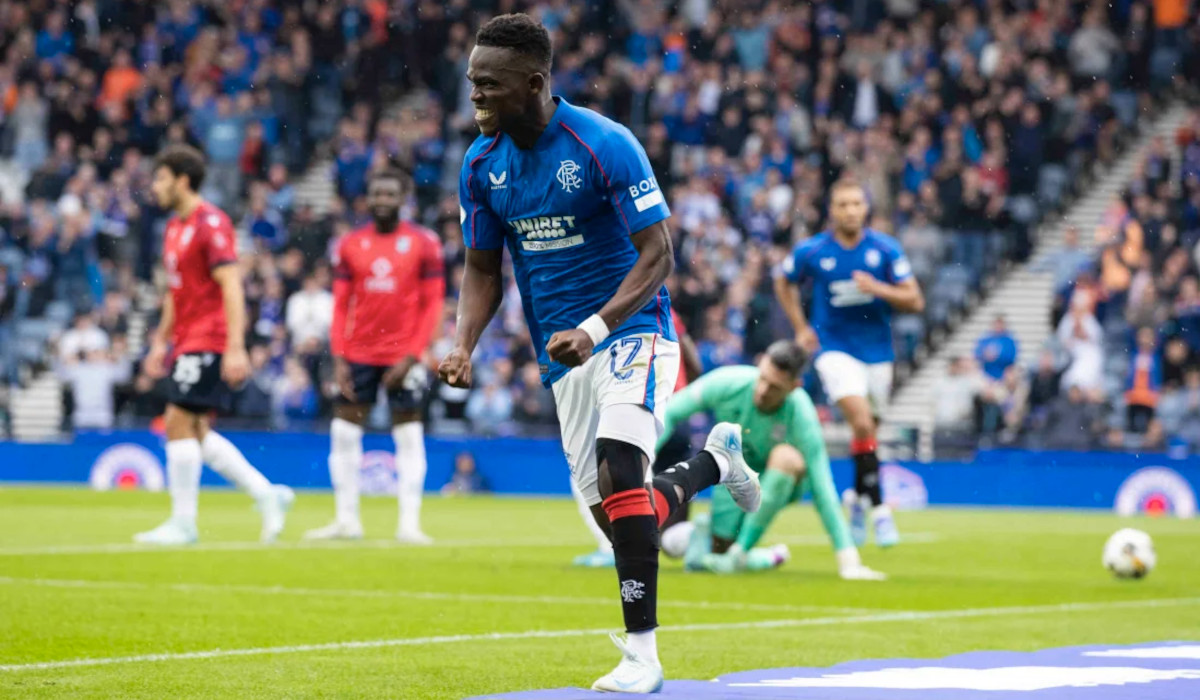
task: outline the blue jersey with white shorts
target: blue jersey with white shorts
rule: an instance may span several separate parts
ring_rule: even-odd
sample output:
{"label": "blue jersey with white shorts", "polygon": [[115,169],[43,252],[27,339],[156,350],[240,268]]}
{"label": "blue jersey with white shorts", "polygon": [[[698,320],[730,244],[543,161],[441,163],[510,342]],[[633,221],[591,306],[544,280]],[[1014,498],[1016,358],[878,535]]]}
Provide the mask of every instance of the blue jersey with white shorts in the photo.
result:
{"label": "blue jersey with white shorts", "polygon": [[[510,253],[526,319],[542,370],[542,382],[549,387],[571,369],[550,360],[545,348],[553,333],[574,328],[608,303],[639,257],[630,236],[671,216],[643,148],[628,129],[590,110],[574,106],[556,96],[557,107],[548,126],[531,149],[521,150],[505,133],[477,138],[465,156],[459,184],[460,210],[464,242],[469,248],[494,250],[506,245]],[[652,300],[616,329],[592,351],[596,355],[626,336],[649,333],[675,342],[668,292],[663,286]]]}
{"label": "blue jersey with white shorts", "polygon": [[859,291],[852,277],[854,271],[864,271],[889,284],[897,284],[912,277],[911,267],[898,242],[890,236],[868,228],[857,245],[851,249],[843,248],[830,232],[823,232],[801,242],[783,262],[783,273],[789,281],[798,284],[809,278],[813,283],[813,296],[810,314],[810,322],[820,340],[821,352],[840,351],[868,364],[891,362],[894,358],[891,329],[892,306],[887,302]]}

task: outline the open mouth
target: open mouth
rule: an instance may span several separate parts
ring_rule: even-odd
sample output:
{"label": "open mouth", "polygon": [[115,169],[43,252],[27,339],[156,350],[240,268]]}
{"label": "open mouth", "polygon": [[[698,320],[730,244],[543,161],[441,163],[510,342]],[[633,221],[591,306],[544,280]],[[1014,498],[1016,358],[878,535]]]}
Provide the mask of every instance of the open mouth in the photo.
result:
{"label": "open mouth", "polygon": [[493,120],[495,116],[495,112],[490,109],[480,107],[476,107],[475,116],[475,121],[478,123],[489,122]]}

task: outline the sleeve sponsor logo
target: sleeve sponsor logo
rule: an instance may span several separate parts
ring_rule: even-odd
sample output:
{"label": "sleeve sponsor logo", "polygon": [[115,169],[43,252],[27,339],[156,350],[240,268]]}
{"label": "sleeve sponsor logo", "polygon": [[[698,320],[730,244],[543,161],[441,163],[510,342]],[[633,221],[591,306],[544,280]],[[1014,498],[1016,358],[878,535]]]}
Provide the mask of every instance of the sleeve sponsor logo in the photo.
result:
{"label": "sleeve sponsor logo", "polygon": [[657,190],[634,200],[635,207],[638,212],[642,212],[654,206],[660,205],[664,203],[664,197],[661,191]]}

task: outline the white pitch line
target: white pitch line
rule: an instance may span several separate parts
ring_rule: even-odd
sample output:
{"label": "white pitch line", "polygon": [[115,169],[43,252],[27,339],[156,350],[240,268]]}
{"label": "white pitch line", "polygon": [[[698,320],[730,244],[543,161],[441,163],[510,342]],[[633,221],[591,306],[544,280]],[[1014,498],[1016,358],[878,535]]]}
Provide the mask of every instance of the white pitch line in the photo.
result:
{"label": "white pitch line", "polygon": [[[795,546],[813,546],[828,547],[830,543],[828,536],[819,534],[801,535],[786,535],[779,537],[770,536],[766,539],[771,542],[778,542]],[[941,541],[945,538],[941,534],[933,532],[902,532],[901,537],[902,544],[927,544]]]}
{"label": "white pitch line", "polygon": [[[338,642],[314,644],[234,649],[216,649],[202,651],[91,658],[19,664],[0,665],[0,672],[13,672],[181,660],[191,660],[260,655],[270,655],[408,646],[421,646],[463,642],[580,637],[609,634],[611,628],[565,630],[533,630],[509,633],[494,633]],[[1200,597],[1133,601],[1119,601],[932,611],[909,611],[848,617],[833,617],[663,626],[658,629],[668,632],[722,631],[746,629],[771,629],[970,618],[979,617],[1033,615],[1103,610],[1200,605]]]}
{"label": "white pitch line", "polygon": [[[271,544],[264,544],[257,541],[233,541],[202,543],[178,546],[161,546],[132,543],[108,543],[85,545],[58,545],[0,548],[0,556],[146,553],[299,550],[394,549],[399,550],[414,550],[414,546],[387,539],[366,539],[368,540],[278,542]],[[503,539],[486,539],[437,540],[437,548],[472,547],[530,548],[539,547],[588,547],[589,541],[540,538],[523,538]]]}
{"label": "white pitch line", "polygon": [[[142,591],[165,590],[189,593],[243,593],[247,594],[392,599],[438,600],[464,602],[560,605],[611,605],[615,599],[602,597],[539,596],[411,591],[397,590],[299,588],[293,587],[228,584],[182,583],[157,584],[135,581],[44,579],[4,577],[0,576],[0,585],[26,585],[42,587],[82,589],[137,590]],[[695,609],[776,612],[806,612],[828,614],[840,613],[850,615],[879,612],[879,609],[831,606],[746,603],[735,601],[689,601],[676,599],[658,602],[659,607]]]}

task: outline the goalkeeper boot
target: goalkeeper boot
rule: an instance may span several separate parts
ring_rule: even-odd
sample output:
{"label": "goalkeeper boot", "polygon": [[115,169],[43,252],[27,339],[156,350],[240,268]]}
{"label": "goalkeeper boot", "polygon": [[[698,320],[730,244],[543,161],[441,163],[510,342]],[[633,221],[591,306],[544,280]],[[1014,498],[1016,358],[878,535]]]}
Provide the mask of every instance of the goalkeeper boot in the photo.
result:
{"label": "goalkeeper boot", "polygon": [[895,546],[900,542],[900,536],[891,510],[889,506],[881,504],[873,509],[871,515],[874,527],[875,539],[877,546],[884,548]]}
{"label": "goalkeeper boot", "polygon": [[630,649],[627,643],[614,633],[611,638],[623,655],[622,660],[613,671],[597,680],[592,686],[592,690],[604,692],[612,692],[636,694],[648,694],[661,692],[664,676],[661,664],[644,658]]}
{"label": "goalkeeper boot", "polygon": [[573,561],[573,565],[578,567],[593,568],[610,568],[615,566],[615,556],[611,549],[607,550],[597,549],[595,551],[575,557]]}
{"label": "goalkeeper boot", "polygon": [[843,504],[847,512],[847,517],[849,524],[851,537],[856,547],[863,547],[867,540],[867,531],[866,518],[867,512],[862,499],[857,492],[848,488],[843,494]]}

